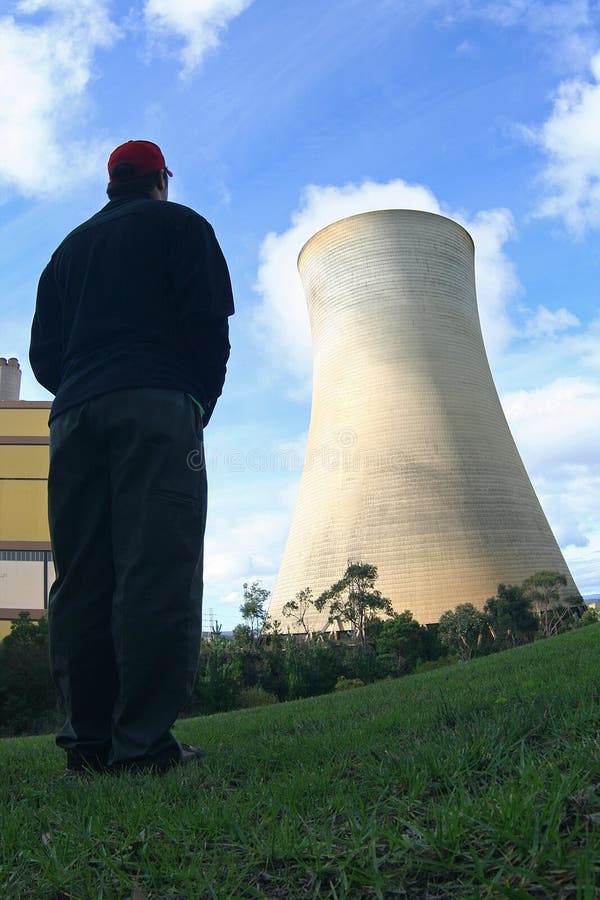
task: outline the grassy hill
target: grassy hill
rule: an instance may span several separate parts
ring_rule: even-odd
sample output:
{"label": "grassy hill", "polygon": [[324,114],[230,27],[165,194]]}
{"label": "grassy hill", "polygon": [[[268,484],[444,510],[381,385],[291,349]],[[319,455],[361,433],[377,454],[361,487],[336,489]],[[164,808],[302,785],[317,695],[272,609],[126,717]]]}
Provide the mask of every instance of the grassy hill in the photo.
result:
{"label": "grassy hill", "polygon": [[592,626],[553,639],[462,665],[319,698],[180,722],[175,729],[181,740],[202,744],[211,753],[206,761],[163,775],[104,775],[72,783],[63,778],[64,756],[49,737],[0,740],[1,839],[0,888],[1,898],[181,898],[394,897],[427,898],[501,897],[598,898],[600,892],[600,626]]}

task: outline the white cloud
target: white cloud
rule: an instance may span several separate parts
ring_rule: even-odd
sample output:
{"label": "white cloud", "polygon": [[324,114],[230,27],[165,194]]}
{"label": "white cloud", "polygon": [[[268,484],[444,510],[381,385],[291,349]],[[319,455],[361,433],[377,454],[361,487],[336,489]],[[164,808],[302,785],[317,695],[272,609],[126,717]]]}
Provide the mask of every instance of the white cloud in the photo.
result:
{"label": "white cloud", "polygon": [[[223,596],[230,594],[233,585],[259,579],[269,587],[275,579],[289,528],[295,493],[288,489],[268,491],[263,484],[261,492],[264,501],[265,494],[269,500],[269,509],[228,516],[220,515],[213,510],[209,519],[205,545],[205,583],[208,591]],[[262,505],[258,501],[254,507]]]}
{"label": "white cloud", "polygon": [[515,231],[510,211],[503,209],[480,212],[471,221],[460,213],[445,213],[436,197],[426,186],[407,183],[399,179],[384,184],[366,181],[359,185],[349,184],[339,187],[310,185],[303,191],[299,208],[291,214],[291,227],[281,234],[269,233],[262,243],[256,288],[263,297],[254,317],[262,347],[271,348],[270,370],[273,377],[288,380],[290,397],[306,399],[310,391],[312,357],[310,332],[305,300],[296,264],[300,248],[316,231],[339,219],[372,210],[394,208],[416,209],[449,215],[465,226],[475,240],[477,286],[480,317],[487,348],[492,357],[509,341],[514,331],[507,312],[507,306],[520,287],[513,267],[504,252],[504,245]]}
{"label": "white cloud", "polygon": [[525,133],[542,148],[548,158],[540,176],[548,196],[538,206],[537,216],[561,218],[575,236],[582,236],[586,229],[600,226],[600,105],[600,52],[592,58],[590,65],[593,80],[571,80],[562,82],[557,91],[551,115],[538,131],[530,129]]}
{"label": "white cloud", "polygon": [[[109,18],[106,4],[98,0],[24,0],[15,7],[19,15],[0,17],[0,79],[4,94],[0,112],[0,140],[3,150],[3,164],[0,170],[0,186],[27,194],[48,194],[63,189],[65,171],[76,172],[78,179],[97,172],[105,160],[105,148],[76,137],[77,132],[86,133],[81,126],[85,116],[85,93],[92,76],[93,55],[98,48],[110,46],[119,34]],[[36,13],[46,14],[41,24],[32,24],[24,17]]]}
{"label": "white cloud", "polygon": [[548,2],[548,0],[489,0],[483,3],[478,0],[465,0],[457,6],[479,18],[487,20],[499,27],[507,28],[525,25],[535,31],[562,33],[579,28],[588,28],[591,24],[589,3],[585,0],[560,0],[560,2]]}
{"label": "white cloud", "polygon": [[207,52],[218,45],[221,33],[226,29],[230,21],[239,15],[251,4],[253,0],[165,0],[146,0],[144,11],[146,23],[153,42],[163,41],[166,34],[182,39],[184,43],[181,55],[183,66],[182,77],[189,75],[200,63]]}
{"label": "white cloud", "polygon": [[502,396],[502,402],[508,421],[525,464],[561,547],[587,547],[594,538],[595,533],[600,534],[597,511],[600,507],[600,460],[597,453],[600,442],[600,383],[579,377],[566,377],[557,379],[544,387],[528,391],[517,391]]}
{"label": "white cloud", "polygon": [[475,244],[475,265],[477,294],[479,313],[486,349],[492,360],[506,347],[515,333],[508,311],[511,301],[522,291],[514,266],[504,252],[504,244],[516,233],[512,215],[508,209],[496,209],[477,213],[471,221],[459,213],[450,215],[465,226],[472,236]]}
{"label": "white cloud", "polygon": [[[501,400],[520,453],[551,525],[580,590],[586,594],[597,592],[600,561],[600,458],[598,454],[600,438],[600,318],[573,332],[548,327],[545,332],[514,344],[503,356],[500,367],[511,385],[527,384],[528,388],[502,392]],[[550,312],[550,321],[541,315],[537,321],[551,326],[557,324]],[[558,323],[568,317],[558,316]]]}
{"label": "white cloud", "polygon": [[[513,342],[497,361],[494,367],[494,375],[500,391],[504,393],[517,390],[533,390],[562,378],[577,376],[589,382],[598,383],[600,372],[600,317],[580,327],[533,336],[526,333],[528,324],[519,326],[518,336],[520,340]],[[523,309],[518,312],[523,315]]]}
{"label": "white cloud", "polygon": [[[205,613],[212,609],[227,629],[240,622],[239,607],[242,601],[242,584],[259,580],[268,591],[273,588],[289,531],[301,472],[306,435],[302,434],[283,444],[272,442],[265,444],[267,467],[254,468],[256,457],[253,449],[249,451],[248,462],[241,470],[237,463],[231,470],[226,452],[219,455],[219,464],[213,473],[209,472],[210,493],[212,498],[210,504],[204,553]],[[298,467],[290,471],[284,466],[280,467],[280,460],[290,451],[297,455]]]}
{"label": "white cloud", "polygon": [[468,40],[464,40],[455,48],[455,52],[458,56],[471,57],[478,55],[478,49],[476,45],[472,42]]}
{"label": "white cloud", "polygon": [[450,25],[469,19],[477,19],[502,29],[522,28],[543,41],[542,48],[551,52],[554,62],[571,70],[583,64],[598,45],[598,38],[595,28],[594,13],[589,0],[557,0],[553,3],[545,0],[478,0],[430,0],[430,5],[444,13],[443,23]]}
{"label": "white cloud", "polygon": [[600,316],[591,321],[585,332],[579,334],[564,336],[560,349],[564,348],[565,354],[572,354],[574,366],[581,366],[582,370],[588,370],[596,376],[600,370]]}
{"label": "white cloud", "polygon": [[534,315],[529,318],[525,324],[524,333],[525,337],[538,338],[555,335],[558,333],[580,325],[579,319],[565,308],[562,307],[555,311],[550,311],[545,306],[539,305]]}
{"label": "white cloud", "polygon": [[576,466],[598,466],[600,472],[600,459],[597,451],[600,446],[600,385],[594,381],[577,377],[563,377],[543,387],[527,391],[515,391],[502,396],[502,404],[516,440],[533,477],[544,475],[549,476],[551,470],[560,470],[571,474]]}
{"label": "white cloud", "polygon": [[568,547],[585,548],[590,546],[590,533],[596,526],[589,516],[585,516],[581,502],[582,496],[591,496],[595,498],[596,504],[600,496],[600,475],[591,475],[585,471],[579,474],[573,473],[571,477],[551,478],[540,477],[531,479],[547,517],[552,524],[555,536],[563,551]]}
{"label": "white cloud", "polygon": [[564,555],[579,588],[583,595],[598,594],[598,573],[600,566],[600,528],[596,528],[595,532],[590,533],[588,543],[583,547],[573,545],[566,548]]}

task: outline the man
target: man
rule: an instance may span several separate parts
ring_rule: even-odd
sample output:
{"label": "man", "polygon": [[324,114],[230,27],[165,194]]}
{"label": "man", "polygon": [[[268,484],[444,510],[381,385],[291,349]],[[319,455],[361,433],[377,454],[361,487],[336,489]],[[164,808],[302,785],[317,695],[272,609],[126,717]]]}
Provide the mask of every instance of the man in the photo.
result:
{"label": "man", "polygon": [[37,380],[56,396],[50,413],[49,521],[56,576],[49,598],[50,657],[53,676],[65,707],[66,721],[56,740],[67,752],[68,769],[162,770],[204,754],[199,748],[179,744],[169,730],[191,690],[196,671],[201,632],[202,558],[207,499],[202,434],[222,390],[229,353],[228,318],[235,311],[227,266],[210,224],[192,209],[167,201],[170,172],[158,145],[141,139],[118,146],[109,158],[108,204],[64,239],[41,276],[31,334],[30,361]]}

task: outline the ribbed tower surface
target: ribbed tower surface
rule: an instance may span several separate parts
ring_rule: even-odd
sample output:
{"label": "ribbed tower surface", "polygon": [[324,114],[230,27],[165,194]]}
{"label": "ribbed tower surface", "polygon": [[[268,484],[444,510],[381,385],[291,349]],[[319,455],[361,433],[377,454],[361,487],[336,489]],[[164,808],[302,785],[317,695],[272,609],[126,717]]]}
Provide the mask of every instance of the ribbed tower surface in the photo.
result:
{"label": "ribbed tower surface", "polygon": [[[319,231],[303,246],[298,263],[307,298],[313,341],[313,400],[306,456],[294,516],[270,608],[270,617],[291,625],[282,615],[282,606],[302,589],[311,587],[315,597],[343,575],[349,560],[372,563],[379,568],[378,587],[398,612],[409,609],[420,623],[434,623],[447,610],[467,601],[481,607],[501,583],[518,584],[538,570],[558,570],[568,577],[567,594],[579,594],[528,477],[507,424],[490,371],[479,323],[475,288],[473,240],[456,222],[435,214],[409,210],[382,210],[345,218]],[[321,628],[327,615],[314,615],[310,626]]]}

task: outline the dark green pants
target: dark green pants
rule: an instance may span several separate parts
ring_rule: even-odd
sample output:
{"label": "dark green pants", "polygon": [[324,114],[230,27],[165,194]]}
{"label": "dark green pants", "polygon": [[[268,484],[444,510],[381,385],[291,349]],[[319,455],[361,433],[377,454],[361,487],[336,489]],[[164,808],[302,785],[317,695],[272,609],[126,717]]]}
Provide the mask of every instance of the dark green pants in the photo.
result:
{"label": "dark green pants", "polygon": [[60,414],[50,425],[49,520],[56,575],[49,597],[50,656],[53,675],[65,707],[66,721],[56,740],[60,747],[112,765],[166,760],[180,752],[170,728],[190,693],[196,671],[201,633],[203,545],[207,497],[201,414],[189,396],[176,390],[137,388],[102,394]]}

